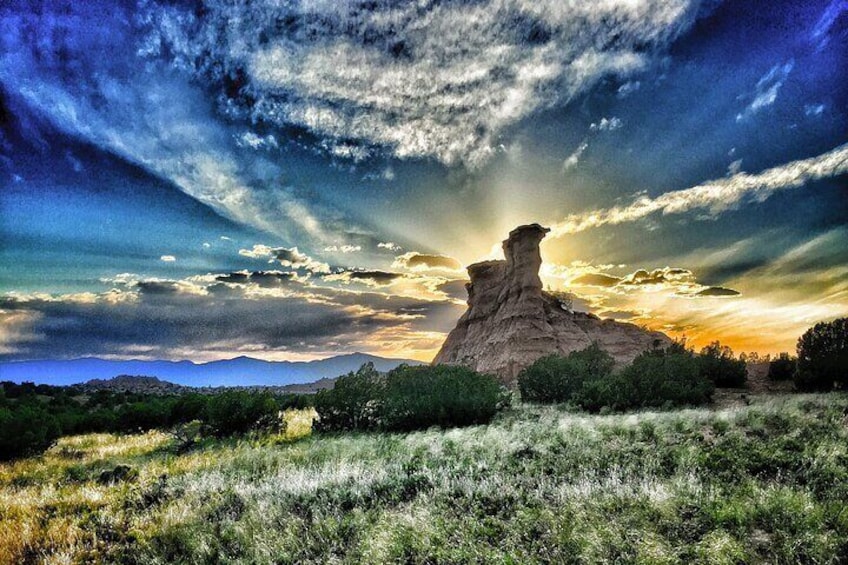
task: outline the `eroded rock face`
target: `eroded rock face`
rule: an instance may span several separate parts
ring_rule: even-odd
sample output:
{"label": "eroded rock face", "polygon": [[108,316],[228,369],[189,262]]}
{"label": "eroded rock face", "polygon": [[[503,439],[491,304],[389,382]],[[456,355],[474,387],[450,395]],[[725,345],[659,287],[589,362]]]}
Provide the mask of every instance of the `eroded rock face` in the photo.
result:
{"label": "eroded rock face", "polygon": [[539,244],[549,230],[537,224],[517,227],[503,243],[505,260],[477,263],[469,266],[468,308],[446,340],[432,363],[461,364],[481,372],[496,374],[507,384],[513,384],[520,371],[540,357],[554,353],[564,354],[584,348],[596,342],[613,356],[617,363],[627,363],[644,350],[669,344],[671,340],[660,332],[647,331],[635,325],[600,319],[594,314],[566,311],[557,298],[543,291],[539,273],[541,258]]}

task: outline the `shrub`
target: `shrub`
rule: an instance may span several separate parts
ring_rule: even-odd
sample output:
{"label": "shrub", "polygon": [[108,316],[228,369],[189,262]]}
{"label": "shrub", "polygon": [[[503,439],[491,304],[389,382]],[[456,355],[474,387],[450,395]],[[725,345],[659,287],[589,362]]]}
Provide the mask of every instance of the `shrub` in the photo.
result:
{"label": "shrub", "polygon": [[714,388],[712,382],[702,375],[698,359],[681,345],[675,344],[666,349],[657,349],[643,352],[635,358],[631,365],[616,373],[612,373],[600,378],[587,380],[576,399],[578,404],[586,410],[596,412],[602,409],[621,410],[646,407],[665,407],[701,404],[709,401]]}
{"label": "shrub", "polygon": [[488,423],[508,399],[496,378],[459,366],[438,365],[434,366],[399,366],[386,376],[381,407],[381,425],[384,429],[402,431],[427,428],[431,426],[452,427]]}
{"label": "shrub", "polygon": [[611,373],[614,365],[614,359],[595,343],[583,350],[572,352],[568,356],[550,355],[539,359],[519,373],[518,384],[522,399],[533,402],[554,403],[570,401],[580,391],[587,380],[605,377]]}
{"label": "shrub", "polygon": [[333,388],[320,391],[316,394],[314,402],[319,418],[315,425],[316,430],[334,431],[377,428],[378,422],[377,405],[380,401],[382,384],[380,375],[371,363],[366,363],[357,371],[338,378]]}
{"label": "shrub", "polygon": [[455,366],[423,366],[413,367],[402,365],[382,377],[369,362],[356,372],[339,378],[333,389],[321,391],[315,396],[315,408],[319,416],[316,429],[323,431],[362,430],[381,429],[391,431],[403,431],[426,428],[432,426],[459,426],[488,422],[508,399],[499,383],[491,376],[479,374],[467,368]]}
{"label": "shrub", "polygon": [[6,460],[43,451],[53,443],[61,434],[61,430],[55,418],[42,407],[34,404],[17,405],[14,409],[6,408],[0,408],[0,460]]}
{"label": "shrub", "polygon": [[745,361],[735,358],[732,349],[715,341],[701,350],[698,360],[701,375],[713,382],[715,386],[724,387],[744,387],[747,377],[747,369]]}
{"label": "shrub", "polygon": [[841,318],[830,322],[821,322],[809,329],[800,337],[797,345],[798,361],[795,382],[798,389],[809,391],[825,391],[833,389],[834,385],[844,388],[848,387],[848,318]]}
{"label": "shrub", "polygon": [[791,357],[789,353],[783,352],[776,358],[769,363],[768,378],[773,381],[787,381],[793,379],[796,369],[796,365],[797,359]]}
{"label": "shrub", "polygon": [[272,426],[278,419],[278,407],[272,395],[266,392],[258,393],[236,390],[222,392],[209,398],[206,405],[203,420],[213,434],[220,437],[246,432],[256,428]]}

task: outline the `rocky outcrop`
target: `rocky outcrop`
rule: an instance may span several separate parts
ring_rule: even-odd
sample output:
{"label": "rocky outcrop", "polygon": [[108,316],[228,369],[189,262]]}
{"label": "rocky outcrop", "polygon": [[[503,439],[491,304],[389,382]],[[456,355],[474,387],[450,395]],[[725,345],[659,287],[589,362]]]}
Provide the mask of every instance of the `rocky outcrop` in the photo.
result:
{"label": "rocky outcrop", "polygon": [[496,374],[506,383],[513,383],[521,369],[543,356],[555,353],[563,354],[582,349],[596,342],[621,364],[629,362],[641,351],[670,343],[670,339],[662,333],[649,331],[632,324],[601,319],[590,313],[572,312],[556,297],[544,291],[538,274],[542,262],[539,245],[549,230],[537,224],[517,227],[503,243],[505,260],[486,261],[468,266],[468,308],[449,335],[432,363],[437,364],[462,364],[481,372]]}

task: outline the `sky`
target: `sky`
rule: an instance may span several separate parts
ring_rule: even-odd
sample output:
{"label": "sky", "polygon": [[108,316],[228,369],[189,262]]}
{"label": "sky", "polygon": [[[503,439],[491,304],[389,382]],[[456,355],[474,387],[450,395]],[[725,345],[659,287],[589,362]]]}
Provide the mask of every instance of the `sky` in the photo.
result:
{"label": "sky", "polygon": [[0,361],[89,357],[209,361],[245,355],[270,360],[309,360],[355,351],[430,361],[465,308],[465,265],[500,256],[500,243],[516,225],[538,222],[553,229],[542,245],[544,285],[574,294],[576,308],[684,337],[697,348],[717,339],[738,351],[793,352],[798,336],[814,322],[848,316],[848,1],[637,0],[253,1],[114,1],[7,0],[0,5]]}

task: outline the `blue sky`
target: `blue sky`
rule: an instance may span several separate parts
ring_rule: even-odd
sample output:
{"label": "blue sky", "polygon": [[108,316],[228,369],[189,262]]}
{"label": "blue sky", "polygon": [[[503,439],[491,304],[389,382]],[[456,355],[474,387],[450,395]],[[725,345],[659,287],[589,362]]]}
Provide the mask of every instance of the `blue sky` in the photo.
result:
{"label": "blue sky", "polygon": [[0,359],[97,356],[208,360],[245,354],[271,359],[307,359],[356,350],[429,359],[464,308],[463,265],[497,255],[500,240],[517,224],[536,221],[555,228],[543,245],[545,284],[577,294],[582,308],[688,337],[699,345],[718,338],[739,350],[790,351],[801,331],[818,320],[848,314],[848,1],[756,3],[739,1],[639,0],[593,2],[455,1],[413,3],[305,2],[17,2],[0,8]]}

